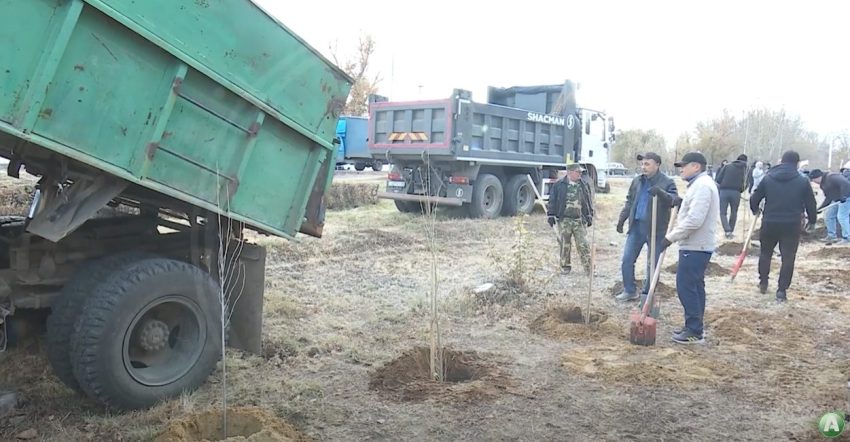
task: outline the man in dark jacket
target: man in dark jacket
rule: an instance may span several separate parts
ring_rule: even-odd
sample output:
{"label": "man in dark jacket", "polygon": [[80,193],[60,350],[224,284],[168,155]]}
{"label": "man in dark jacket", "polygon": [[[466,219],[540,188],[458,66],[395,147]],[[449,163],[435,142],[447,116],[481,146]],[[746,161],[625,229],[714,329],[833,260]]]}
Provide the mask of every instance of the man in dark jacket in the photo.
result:
{"label": "man in dark jacket", "polygon": [[836,223],[841,225],[842,240],[838,244],[845,245],[850,245],[850,180],[846,179],[841,173],[825,173],[819,169],[814,169],[809,174],[809,179],[819,184],[823,192],[825,197],[822,204],[817,210],[821,210],[834,202],[839,203],[827,209],[825,217],[827,228],[827,237],[824,239],[828,242],[833,242],[837,239],[836,232]]}
{"label": "man in dark jacket", "polygon": [[[634,178],[630,186],[625,205],[621,211],[617,227],[618,233],[623,233],[625,221],[630,221],[621,267],[624,288],[623,292],[617,295],[616,299],[623,302],[638,299],[635,277],[635,263],[645,244],[649,247],[651,240],[652,197],[657,195],[659,199],[656,223],[656,236],[655,259],[656,264],[661,251],[660,244],[665,236],[672,205],[679,199],[675,183],[659,170],[661,163],[661,158],[657,153],[649,152],[636,158],[641,162],[642,174]],[[647,270],[642,293],[647,295],[653,270],[647,258]]]}
{"label": "man in dark jacket", "polygon": [[[734,238],[734,230],[737,218],[737,212],[740,204],[741,194],[746,189],[746,181],[748,173],[747,156],[742,154],[734,161],[721,168],[718,172],[715,178],[718,188],[720,199],[720,214],[721,220],[727,240]],[[731,208],[731,213],[727,216]]]}
{"label": "man in dark jacket", "polygon": [[788,151],[783,154],[780,166],[771,168],[750,198],[750,208],[754,214],[758,214],[762,200],[764,200],[763,218],[760,233],[760,255],[758,267],[760,280],[759,289],[762,294],[767,293],[771,260],[775,248],[778,242],[781,256],[781,265],[776,296],[776,302],[786,302],[787,298],[786,292],[791,283],[797,251],[800,239],[800,225],[802,214],[806,212],[808,219],[807,230],[813,230],[817,215],[815,198],[810,183],[798,173],[799,154],[793,151]]}
{"label": "man in dark jacket", "polygon": [[560,237],[560,264],[562,273],[566,274],[571,272],[571,238],[575,237],[578,252],[584,268],[590,274],[591,270],[590,253],[590,247],[586,233],[586,228],[591,226],[594,213],[590,185],[582,179],[583,168],[578,164],[574,163],[567,166],[567,176],[555,183],[550,193],[548,209],[548,222],[551,227],[557,224]]}

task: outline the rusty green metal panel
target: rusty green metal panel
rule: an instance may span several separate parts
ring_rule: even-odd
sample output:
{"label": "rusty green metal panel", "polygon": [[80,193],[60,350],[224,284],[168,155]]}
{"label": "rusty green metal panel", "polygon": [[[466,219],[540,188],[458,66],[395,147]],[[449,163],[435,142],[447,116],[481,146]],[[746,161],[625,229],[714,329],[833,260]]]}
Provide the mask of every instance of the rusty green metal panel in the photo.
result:
{"label": "rusty green metal panel", "polygon": [[[0,130],[152,189],[211,210],[231,212],[232,217],[271,232],[292,237],[301,225],[309,194],[327,156],[333,154],[332,143],[339,108],[351,87],[351,80],[291,32],[248,1],[147,0],[0,0],[0,38],[9,43],[0,60]],[[0,151],[8,154],[12,146],[4,145]]]}

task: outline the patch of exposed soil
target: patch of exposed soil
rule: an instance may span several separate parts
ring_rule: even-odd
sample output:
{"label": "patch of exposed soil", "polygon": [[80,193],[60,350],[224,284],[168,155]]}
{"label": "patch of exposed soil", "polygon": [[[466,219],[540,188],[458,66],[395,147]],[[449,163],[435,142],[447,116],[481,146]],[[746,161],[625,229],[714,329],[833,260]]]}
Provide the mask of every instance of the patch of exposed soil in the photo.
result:
{"label": "patch of exposed soil", "polygon": [[722,345],[740,345],[751,346],[758,350],[767,350],[773,346],[780,345],[787,350],[811,346],[811,339],[804,329],[790,316],[785,317],[785,313],[770,314],[757,310],[729,308],[709,311],[705,317],[705,326],[708,331],[713,342]]}
{"label": "patch of exposed soil", "polygon": [[850,260],[850,247],[833,245],[831,246],[825,246],[820,249],[810,253],[808,256],[810,258],[831,259],[840,260]]}
{"label": "patch of exposed soil", "polygon": [[230,408],[227,412],[227,432],[223,431],[223,416],[221,411],[209,411],[198,414],[194,414],[171,423],[153,440],[157,442],[182,442],[227,441],[273,442],[279,441],[298,442],[315,440],[300,432],[287,423],[260,408],[250,407]]}
{"label": "patch of exposed soil", "polygon": [[724,362],[701,349],[693,351],[683,348],[668,348],[653,346],[649,347],[630,345],[626,339],[621,345],[597,346],[575,349],[563,357],[563,365],[571,372],[607,383],[649,386],[675,386],[682,389],[694,389],[710,387],[721,384],[724,378],[737,371],[736,367]]}
{"label": "patch of exposed soil", "polygon": [[486,361],[477,353],[473,351],[461,352],[445,348],[442,351],[443,365],[443,382],[438,382],[430,370],[430,349],[426,347],[416,347],[380,368],[372,374],[369,385],[370,389],[392,398],[407,401],[418,401],[434,397],[450,397],[454,399],[471,401],[488,399],[499,395],[508,385],[508,379],[501,375],[494,364]]}
{"label": "patch of exposed soil", "polygon": [[[706,276],[715,277],[725,277],[730,276],[730,270],[726,269],[715,262],[710,261],[708,267],[706,271]],[[671,273],[676,273],[678,268],[678,261],[665,268],[665,270]]]}
{"label": "patch of exposed soil", "polygon": [[845,269],[812,269],[810,270],[801,270],[800,274],[812,284],[809,287],[808,293],[812,295],[816,295],[820,293],[846,293],[850,284],[850,273]]}
{"label": "patch of exposed soil", "polygon": [[535,333],[556,339],[564,340],[579,339],[591,339],[596,340],[604,338],[616,337],[624,328],[608,320],[608,315],[604,311],[598,310],[591,311],[589,324],[585,324],[585,319],[582,309],[577,306],[561,306],[550,308],[532,322],[529,327]]}
{"label": "patch of exposed soil", "polygon": [[[656,295],[660,296],[663,299],[671,299],[677,297],[676,289],[660,281],[659,281],[656,288]],[[624,289],[623,281],[618,281],[611,287],[610,291],[613,296],[619,295]],[[642,290],[644,282],[640,279],[636,281],[636,286],[639,291]]]}
{"label": "patch of exposed soil", "polygon": [[[716,248],[715,253],[720,255],[731,256],[739,256],[741,253],[743,247],[743,243],[739,242],[726,242]],[[747,252],[747,256],[757,256],[760,252],[759,246],[751,241]]]}

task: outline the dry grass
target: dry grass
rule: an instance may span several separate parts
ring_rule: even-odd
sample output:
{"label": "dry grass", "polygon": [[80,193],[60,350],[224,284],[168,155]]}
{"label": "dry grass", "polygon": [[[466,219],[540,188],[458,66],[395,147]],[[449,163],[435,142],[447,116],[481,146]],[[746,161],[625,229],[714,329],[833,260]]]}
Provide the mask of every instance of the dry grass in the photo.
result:
{"label": "dry grass", "polygon": [[[706,278],[708,344],[697,349],[674,347],[666,336],[682,322],[682,311],[676,299],[664,300],[656,347],[632,347],[626,338],[630,305],[618,305],[607,290],[621,277],[619,267],[625,237],[614,232],[614,225],[629,181],[615,179],[611,195],[597,195],[597,272],[591,310],[608,317],[595,328],[555,321],[548,309],[584,303],[587,279],[580,271],[567,276],[557,275],[557,243],[539,211],[527,218],[529,259],[545,279],[529,291],[529,302],[492,307],[498,314],[480,308],[456,309],[474,287],[505,277],[487,254],[510,256],[515,240],[514,219],[479,220],[457,219],[437,211],[439,303],[445,307],[444,346],[478,354],[486,366],[497,366],[510,382],[486,387],[487,396],[453,400],[469,383],[439,391],[418,402],[396,402],[391,394],[368,388],[381,367],[392,366],[399,356],[426,342],[428,306],[427,252],[420,216],[398,213],[390,201],[327,214],[325,237],[292,243],[275,238],[251,237],[269,248],[264,325],[264,355],[250,356],[228,352],[229,403],[234,407],[258,407],[305,435],[322,440],[410,440],[434,438],[457,440],[510,440],[605,439],[676,439],[715,440],[735,435],[755,435],[758,439],[807,439],[818,436],[808,425],[826,410],[844,407],[850,331],[846,318],[850,311],[843,292],[825,292],[817,270],[844,269],[837,257],[821,255],[822,244],[803,243],[788,306],[778,306],[756,290],[754,257],[748,258],[733,285],[727,275]],[[40,348],[11,349],[0,365],[0,378],[20,391],[26,400],[16,416],[0,420],[0,439],[9,440],[27,428],[37,428],[43,440],[151,440],[173,423],[190,421],[196,416],[221,407],[219,373],[197,391],[140,413],[110,414],[63,387],[50,372]],[[711,259],[723,268],[731,268],[734,256],[716,255]],[[699,404],[694,415],[682,422],[681,411]],[[615,422],[601,436],[598,421]],[[672,287],[673,275],[664,271],[662,281]],[[778,260],[774,266],[770,287],[775,288]],[[740,415],[759,417],[742,423]],[[645,265],[640,258],[636,268],[641,274]]]}
{"label": "dry grass", "polygon": [[378,200],[377,195],[380,185],[376,184],[362,183],[332,183],[330,187],[327,191],[324,198],[325,205],[328,210],[342,210],[377,204]]}

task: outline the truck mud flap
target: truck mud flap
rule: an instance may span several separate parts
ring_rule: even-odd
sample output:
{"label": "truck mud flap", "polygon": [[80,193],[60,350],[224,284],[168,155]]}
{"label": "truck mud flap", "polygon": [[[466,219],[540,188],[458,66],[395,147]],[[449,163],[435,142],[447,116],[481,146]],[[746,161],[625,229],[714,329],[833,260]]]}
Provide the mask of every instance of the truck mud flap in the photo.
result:
{"label": "truck mud flap", "polygon": [[458,207],[463,205],[463,200],[458,198],[436,197],[427,197],[423,195],[407,194],[387,192],[378,192],[377,194],[378,198],[395,200],[425,203],[429,201],[438,205],[445,205]]}
{"label": "truck mud flap", "polygon": [[318,238],[322,237],[325,215],[325,206],[323,202],[323,198],[325,191],[330,184],[330,180],[332,171],[335,166],[335,152],[327,154],[322,164],[315,180],[305,209],[304,220],[298,232]]}

